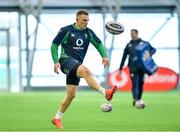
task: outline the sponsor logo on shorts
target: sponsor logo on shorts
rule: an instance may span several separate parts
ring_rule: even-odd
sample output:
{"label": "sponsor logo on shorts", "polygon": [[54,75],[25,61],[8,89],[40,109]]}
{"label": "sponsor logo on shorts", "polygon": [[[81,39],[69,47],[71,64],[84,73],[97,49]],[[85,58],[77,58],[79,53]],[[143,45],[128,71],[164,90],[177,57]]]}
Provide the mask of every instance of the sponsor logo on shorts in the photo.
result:
{"label": "sponsor logo on shorts", "polygon": [[69,69],[64,69],[64,71],[67,75],[69,73]]}

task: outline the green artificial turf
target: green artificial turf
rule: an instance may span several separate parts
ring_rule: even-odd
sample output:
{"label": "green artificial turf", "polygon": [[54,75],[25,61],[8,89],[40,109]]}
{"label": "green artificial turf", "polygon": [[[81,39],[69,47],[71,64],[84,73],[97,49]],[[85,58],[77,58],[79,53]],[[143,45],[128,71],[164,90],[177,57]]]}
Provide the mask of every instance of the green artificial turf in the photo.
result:
{"label": "green artificial turf", "polygon": [[31,92],[14,94],[10,93],[0,93],[0,131],[180,131],[180,95],[179,91],[163,92],[152,93],[146,92],[144,93],[143,98],[147,105],[146,109],[138,109],[132,106],[132,100],[131,93],[119,93],[115,94],[113,101],[111,101],[113,108],[112,112],[101,112],[100,107],[102,103],[106,102],[103,96],[97,92],[90,90],[92,91],[78,91],[76,97],[71,105],[64,115],[63,118],[63,123],[64,129],[59,130],[51,124],[51,120],[57,111],[59,105],[65,94],[65,91],[45,92]]}

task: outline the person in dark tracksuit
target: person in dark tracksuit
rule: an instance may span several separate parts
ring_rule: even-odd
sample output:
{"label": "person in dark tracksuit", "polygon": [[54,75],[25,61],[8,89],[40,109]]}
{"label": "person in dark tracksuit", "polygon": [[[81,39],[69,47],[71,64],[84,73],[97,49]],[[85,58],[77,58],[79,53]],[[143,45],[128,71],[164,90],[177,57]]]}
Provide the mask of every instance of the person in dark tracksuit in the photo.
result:
{"label": "person in dark tracksuit", "polygon": [[131,32],[131,36],[132,40],[127,44],[124,50],[124,51],[120,65],[119,70],[121,71],[122,67],[123,68],[125,61],[127,57],[128,56],[129,56],[128,65],[130,72],[130,74],[132,82],[132,88],[133,102],[133,106],[136,106],[138,108],[145,108],[145,104],[143,100],[141,99],[142,97],[143,91],[144,77],[145,73],[142,69],[134,60],[136,57],[136,51],[135,49],[138,44],[140,44],[140,42],[145,42],[149,44],[150,50],[150,55],[154,54],[156,52],[155,48],[154,48],[146,41],[145,41],[138,37],[138,30],[136,29],[132,29]]}
{"label": "person in dark tracksuit", "polygon": [[[53,124],[58,128],[63,128],[62,123],[62,116],[69,106],[74,98],[76,94],[77,88],[79,84],[80,80],[80,78],[84,78],[89,86],[103,95],[109,102],[113,97],[113,95],[117,89],[116,85],[110,89],[106,89],[104,88],[95,80],[90,71],[87,67],[83,65],[83,61],[88,49],[90,43],[95,47],[101,56],[102,58],[102,63],[106,68],[109,64],[109,61],[107,53],[105,48],[102,42],[101,41],[91,29],[87,27],[87,26],[89,19],[89,13],[85,10],[79,10],[76,14],[76,21],[75,23],[61,28],[55,37],[52,42],[51,49],[51,54],[54,64],[54,72],[58,74],[60,69],[65,75],[66,73],[66,85],[67,93],[64,99],[61,103],[60,107],[52,121]],[[59,58],[58,56],[58,47],[61,46],[61,53]]]}

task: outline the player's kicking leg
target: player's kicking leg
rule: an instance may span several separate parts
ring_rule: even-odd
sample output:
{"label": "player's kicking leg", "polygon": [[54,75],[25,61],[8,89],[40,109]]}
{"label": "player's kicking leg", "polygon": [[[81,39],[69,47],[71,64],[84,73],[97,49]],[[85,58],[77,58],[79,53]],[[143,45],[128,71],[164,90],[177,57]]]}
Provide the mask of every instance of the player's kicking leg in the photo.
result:
{"label": "player's kicking leg", "polygon": [[117,89],[117,87],[115,86],[110,89],[106,89],[100,86],[97,82],[93,77],[91,74],[91,73],[85,66],[81,65],[80,65],[77,70],[77,75],[78,77],[82,77],[85,78],[86,81],[90,87],[104,95],[105,97],[108,101],[112,100],[113,96]]}

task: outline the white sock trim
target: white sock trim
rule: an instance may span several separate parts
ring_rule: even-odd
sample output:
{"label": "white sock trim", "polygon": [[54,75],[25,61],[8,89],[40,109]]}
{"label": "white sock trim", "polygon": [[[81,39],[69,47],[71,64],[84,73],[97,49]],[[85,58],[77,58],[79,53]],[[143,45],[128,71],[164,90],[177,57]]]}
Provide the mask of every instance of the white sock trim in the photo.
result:
{"label": "white sock trim", "polygon": [[105,96],[105,89],[102,87],[100,87],[98,91],[100,93]]}
{"label": "white sock trim", "polygon": [[55,116],[55,119],[61,119],[64,113],[63,113],[59,111],[58,110]]}

